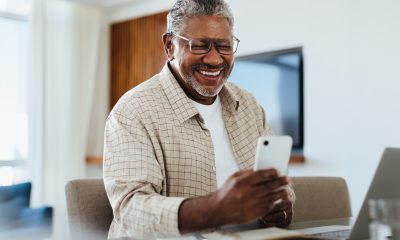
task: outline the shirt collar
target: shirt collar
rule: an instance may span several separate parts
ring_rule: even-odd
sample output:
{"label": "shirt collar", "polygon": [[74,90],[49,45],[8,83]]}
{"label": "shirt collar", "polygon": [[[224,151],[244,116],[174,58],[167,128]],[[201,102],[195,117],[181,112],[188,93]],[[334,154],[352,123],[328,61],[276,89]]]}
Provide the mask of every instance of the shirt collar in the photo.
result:
{"label": "shirt collar", "polygon": [[[198,111],[185,93],[168,67],[168,60],[159,75],[161,84],[162,87],[170,104],[180,123],[182,123],[196,115],[200,113]],[[220,93],[221,103],[222,108],[228,112],[233,116],[237,110],[238,112],[239,101],[232,90],[225,84]]]}
{"label": "shirt collar", "polygon": [[179,122],[182,123],[187,120],[199,113],[198,111],[187,96],[173,75],[168,66],[168,61],[167,61],[159,76],[160,78],[161,85],[172,108],[174,112],[178,118]]}
{"label": "shirt collar", "polygon": [[230,84],[226,83],[225,84],[219,94],[221,101],[222,108],[226,111],[232,116],[236,114],[236,113],[239,109],[239,100],[232,88],[231,90]]}

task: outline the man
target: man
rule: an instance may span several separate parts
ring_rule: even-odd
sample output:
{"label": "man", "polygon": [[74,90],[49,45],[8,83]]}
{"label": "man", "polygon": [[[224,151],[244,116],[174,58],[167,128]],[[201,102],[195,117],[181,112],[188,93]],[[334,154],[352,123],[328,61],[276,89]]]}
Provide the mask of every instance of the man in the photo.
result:
{"label": "man", "polygon": [[[227,81],[234,64],[234,55],[239,41],[232,35],[233,17],[229,6],[222,0],[177,0],[168,16],[168,26],[167,33],[163,35],[163,41],[168,60],[161,73],[131,90],[122,97],[112,111],[107,121],[105,136],[104,169],[104,179],[107,193],[114,211],[114,219],[110,228],[109,238],[132,236],[178,236],[185,233],[217,228],[229,224],[245,224],[260,219],[268,226],[286,227],[290,224],[292,216],[292,207],[295,197],[288,177],[280,177],[276,169],[252,171],[257,137],[274,134],[267,122],[264,111],[249,92]],[[287,186],[283,190],[276,192],[271,191],[281,186]],[[282,199],[282,203],[274,204],[277,199]],[[272,181],[263,182],[266,178]]]}

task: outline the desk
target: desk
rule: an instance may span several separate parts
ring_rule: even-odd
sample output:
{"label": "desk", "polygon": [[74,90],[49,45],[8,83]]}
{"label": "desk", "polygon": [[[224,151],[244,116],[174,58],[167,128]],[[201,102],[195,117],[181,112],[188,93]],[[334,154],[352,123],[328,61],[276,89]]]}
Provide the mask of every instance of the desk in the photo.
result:
{"label": "desk", "polygon": [[[292,230],[300,229],[317,227],[333,225],[337,225],[350,226],[352,222],[352,218],[339,218],[337,219],[321,220],[302,222],[296,222],[291,224],[291,226]],[[156,240],[156,238],[154,237],[149,237],[147,238],[119,238],[114,240]]]}
{"label": "desk", "polygon": [[352,223],[352,218],[348,217],[350,218],[342,218],[325,220],[321,220],[302,222],[295,222],[291,224],[292,231],[293,230],[300,229],[317,227],[333,225],[337,225],[350,226]]}

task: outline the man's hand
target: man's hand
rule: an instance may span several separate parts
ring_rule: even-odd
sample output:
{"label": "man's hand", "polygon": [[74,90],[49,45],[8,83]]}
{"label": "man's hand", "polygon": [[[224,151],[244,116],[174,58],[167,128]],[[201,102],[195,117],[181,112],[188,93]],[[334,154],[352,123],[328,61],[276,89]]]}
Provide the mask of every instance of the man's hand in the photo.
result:
{"label": "man's hand", "polygon": [[[293,211],[292,210],[292,204],[288,198],[284,198],[281,202],[275,205],[274,206],[269,213],[262,217],[262,221],[269,227],[275,227],[284,228],[289,226],[292,220]],[[287,212],[286,213],[286,220],[285,218],[285,214],[283,211]]]}
{"label": "man's hand", "polygon": [[[179,229],[182,234],[186,233],[229,224],[238,224],[247,223],[253,221],[269,214],[274,206],[274,202],[279,199],[287,199],[290,193],[286,188],[276,192],[271,191],[290,183],[290,178],[286,176],[279,177],[279,173],[276,169],[258,170],[259,171],[248,170],[234,173],[217,192],[209,196],[190,199],[183,202],[180,208],[178,217],[179,225]],[[270,179],[266,182],[262,180]]]}
{"label": "man's hand", "polygon": [[[214,195],[218,213],[223,218],[223,224],[232,223],[238,224],[247,223],[255,220],[270,212],[274,205],[274,201],[289,196],[290,192],[286,189],[272,193],[270,192],[289,183],[290,179],[287,177],[279,177],[279,172],[275,169],[268,169],[256,171],[250,170],[239,172],[237,172],[230,177],[219,191]],[[271,179],[270,181],[264,182],[262,181],[266,179]]]}

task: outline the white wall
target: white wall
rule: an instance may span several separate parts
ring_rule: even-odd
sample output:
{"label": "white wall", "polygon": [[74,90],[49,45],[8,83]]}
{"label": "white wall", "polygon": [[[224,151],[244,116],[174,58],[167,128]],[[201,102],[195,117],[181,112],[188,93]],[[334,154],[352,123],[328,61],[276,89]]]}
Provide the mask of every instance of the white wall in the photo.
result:
{"label": "white wall", "polygon": [[[245,55],[300,46],[303,46],[305,61],[305,140],[304,155],[308,158],[305,165],[290,166],[291,176],[341,176],[345,178],[349,187],[354,215],[357,215],[384,148],[389,147],[400,147],[400,73],[397,69],[400,62],[400,33],[399,29],[400,17],[400,1],[379,0],[324,0],[228,0],[235,14],[235,34],[241,41],[237,56]],[[175,1],[154,0],[137,2],[111,11],[110,18],[112,22],[129,19],[169,9]]]}
{"label": "white wall", "polygon": [[165,11],[169,11],[173,5],[177,0],[137,0],[129,2],[122,4],[117,5],[109,9],[110,14],[109,18],[111,22],[119,22],[132,19],[154,14]]}
{"label": "white wall", "polygon": [[[109,38],[110,38],[109,27],[103,30],[100,38],[99,53],[99,59],[96,76],[97,82],[94,93],[92,105],[91,119],[90,123],[87,149],[86,156],[95,157],[103,156],[104,142],[104,133],[106,120],[110,111],[109,106],[109,96],[110,92],[109,87],[109,47],[110,43]],[[86,178],[102,178],[102,164],[90,164],[86,163]],[[107,17],[105,25],[108,25],[109,20]]]}

